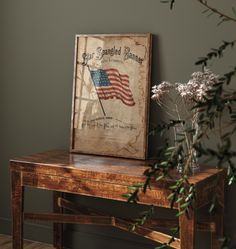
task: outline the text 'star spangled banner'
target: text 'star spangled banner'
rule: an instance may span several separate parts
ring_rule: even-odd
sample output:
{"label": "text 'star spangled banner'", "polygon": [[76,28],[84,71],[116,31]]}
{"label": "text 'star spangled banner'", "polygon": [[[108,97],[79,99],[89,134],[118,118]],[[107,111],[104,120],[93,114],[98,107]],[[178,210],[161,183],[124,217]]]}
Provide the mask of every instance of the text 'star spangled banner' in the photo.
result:
{"label": "text 'star spangled banner'", "polygon": [[129,76],[125,74],[120,74],[118,70],[113,68],[109,68],[111,69],[106,69],[90,70],[92,80],[96,88],[97,93],[99,98],[104,100],[111,99],[115,98],[121,100],[125,105],[130,106],[134,106],[135,104],[132,93],[129,86]]}

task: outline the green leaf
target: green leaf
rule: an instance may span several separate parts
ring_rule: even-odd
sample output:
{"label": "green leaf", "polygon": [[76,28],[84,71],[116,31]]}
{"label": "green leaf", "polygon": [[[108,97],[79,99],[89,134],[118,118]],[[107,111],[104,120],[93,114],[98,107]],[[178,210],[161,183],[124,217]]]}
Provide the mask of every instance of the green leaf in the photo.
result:
{"label": "green leaf", "polygon": [[178,217],[184,214],[185,212],[186,211],[181,211],[177,213],[176,216],[177,217]]}
{"label": "green leaf", "polygon": [[164,178],[164,175],[161,175],[155,178],[157,179],[154,180],[158,181]]}
{"label": "green leaf", "polygon": [[230,185],[235,182],[235,178],[236,177],[232,176],[229,178],[228,185]]}
{"label": "green leaf", "polygon": [[186,202],[190,201],[192,199],[193,195],[193,193],[192,193],[188,195],[185,199]]}
{"label": "green leaf", "polygon": [[207,59],[208,58],[204,57],[202,58],[194,63],[196,64],[194,65],[203,65],[201,64],[206,65],[207,63]]}
{"label": "green leaf", "polygon": [[183,199],[183,197],[181,197],[177,199],[176,202],[177,203],[181,202]]}
{"label": "green leaf", "polygon": [[172,146],[173,147],[168,147],[166,151],[172,151],[176,149],[176,147]]}
{"label": "green leaf", "polygon": [[189,189],[189,192],[192,192],[194,189],[194,185],[192,184]]}
{"label": "green leaf", "polygon": [[209,213],[213,213],[211,212],[213,211],[215,207],[215,203],[211,203],[211,205],[209,209]]}
{"label": "green leaf", "polygon": [[130,193],[126,193],[128,194],[122,194],[122,197],[127,198],[129,198],[133,195]]}
{"label": "green leaf", "polygon": [[160,166],[164,166],[168,165],[168,161],[164,161],[159,164]]}
{"label": "green leaf", "polygon": [[128,186],[128,190],[133,191],[137,190],[137,188],[133,186]]}
{"label": "green leaf", "polygon": [[191,202],[187,202],[185,203],[184,203],[180,206],[181,208],[185,208],[189,206]]}
{"label": "green leaf", "polygon": [[169,187],[170,190],[174,190],[179,186],[175,185],[173,185]]}
{"label": "green leaf", "polygon": [[133,187],[140,188],[142,188],[144,185],[144,183],[136,183],[138,184],[133,184]]}
{"label": "green leaf", "polygon": [[183,187],[181,187],[179,191],[180,195],[181,194],[184,192],[185,188]]}
{"label": "green leaf", "polygon": [[174,198],[176,194],[175,192],[173,193],[172,193],[167,197],[168,199],[169,200]]}

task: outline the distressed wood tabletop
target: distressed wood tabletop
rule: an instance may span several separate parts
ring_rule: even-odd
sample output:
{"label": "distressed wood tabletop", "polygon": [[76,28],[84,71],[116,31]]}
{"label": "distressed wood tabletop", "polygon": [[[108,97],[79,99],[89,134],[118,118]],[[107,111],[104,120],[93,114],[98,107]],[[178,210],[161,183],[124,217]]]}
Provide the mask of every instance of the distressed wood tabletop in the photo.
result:
{"label": "distressed wood tabletop", "polygon": [[[100,223],[109,224],[125,230],[129,230],[127,221],[115,217],[99,216],[70,216],[62,214],[62,206],[58,206],[59,202],[69,208],[74,206],[62,198],[62,195],[56,193],[70,193],[116,200],[121,201],[128,201],[123,195],[129,191],[128,187],[137,183],[144,183],[146,178],[144,172],[149,169],[154,162],[150,160],[144,160],[117,158],[112,157],[69,153],[68,151],[54,150],[28,156],[18,157],[10,160],[10,166],[12,182],[13,238],[13,249],[22,249],[23,228],[22,227],[24,218],[34,219],[49,220],[55,224],[54,244],[57,249],[62,249],[62,227],[59,223],[71,222],[87,224]],[[194,175],[189,176],[188,180],[190,184],[194,184],[196,193],[196,198],[194,204],[195,210],[205,205],[210,203],[214,195],[217,194],[217,207],[212,223],[197,223],[194,211],[190,219],[187,215],[183,215],[179,218],[180,232],[180,239],[176,238],[172,245],[174,248],[189,249],[193,249],[196,229],[207,230],[211,232],[212,236],[212,249],[219,249],[218,235],[223,233],[224,182],[225,176],[224,170],[206,166],[201,166],[201,170]],[[31,187],[55,191],[54,198],[54,211],[60,214],[27,214],[23,217],[24,187]],[[170,208],[170,201],[167,199],[171,192],[169,188],[174,181],[181,176],[174,169],[170,174],[169,178],[151,182],[151,187],[145,194],[141,192],[139,196],[139,203],[143,204],[152,205],[159,207]],[[139,228],[139,234],[150,239],[167,243],[171,236],[146,228]],[[156,221],[156,224],[169,224],[169,222]],[[180,209],[176,202],[173,209]]]}

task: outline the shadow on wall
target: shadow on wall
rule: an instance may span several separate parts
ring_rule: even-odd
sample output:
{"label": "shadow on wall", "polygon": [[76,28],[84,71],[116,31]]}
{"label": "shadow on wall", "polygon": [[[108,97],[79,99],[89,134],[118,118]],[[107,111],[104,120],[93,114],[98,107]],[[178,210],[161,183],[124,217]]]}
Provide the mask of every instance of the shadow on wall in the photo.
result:
{"label": "shadow on wall", "polygon": [[[160,108],[155,102],[155,101],[151,100],[152,93],[150,88],[150,95],[149,120],[148,149],[148,154],[149,158],[156,158],[157,152],[158,147],[162,144],[162,139],[159,135],[155,135],[151,134],[151,131],[159,124],[160,124],[163,119],[164,118]],[[164,80],[163,77],[162,72],[163,72],[162,68],[161,55],[161,46],[160,39],[157,35],[153,35],[152,46],[152,57],[151,80],[151,84],[150,82],[151,87],[159,83]],[[155,67],[152,65],[156,65]]]}

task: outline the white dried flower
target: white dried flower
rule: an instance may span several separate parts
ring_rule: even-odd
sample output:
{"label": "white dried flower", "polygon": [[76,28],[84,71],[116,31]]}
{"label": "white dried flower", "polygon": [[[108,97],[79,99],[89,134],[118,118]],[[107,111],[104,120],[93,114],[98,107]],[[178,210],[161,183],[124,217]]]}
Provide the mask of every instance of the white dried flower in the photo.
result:
{"label": "white dried flower", "polygon": [[175,87],[178,94],[179,92],[179,95],[185,99],[189,99],[191,96],[191,92],[189,90],[188,86],[185,84],[179,83],[175,83]]}
{"label": "white dried flower", "polygon": [[192,81],[199,86],[195,89],[194,96],[196,100],[203,101],[205,96],[206,98],[208,95],[208,91],[212,89],[214,86],[214,85],[218,83],[218,80],[219,76],[213,73],[209,69],[205,69],[204,72],[196,72],[192,74]]}
{"label": "white dried flower", "polygon": [[[208,69],[206,69],[202,72],[195,72],[191,75],[191,79],[186,83],[178,83],[172,84],[168,82],[165,81],[158,85],[156,85],[152,87],[152,92],[153,94],[151,98],[155,100],[161,105],[164,103],[162,101],[163,97],[168,96],[168,98],[172,98],[173,96],[177,96],[181,97],[184,102],[189,105],[195,101],[204,101],[207,97],[209,94],[209,90],[211,90],[218,81],[219,76],[213,73]],[[171,89],[172,90],[173,90],[177,93],[173,95],[169,94]],[[172,103],[176,101],[176,99],[172,99]]]}
{"label": "white dried flower", "polygon": [[151,98],[155,100],[160,101],[164,95],[168,94],[170,90],[174,88],[174,85],[168,82],[165,81],[161,83],[161,84],[153,86],[152,89],[153,96],[152,94]]}
{"label": "white dried flower", "polygon": [[217,82],[218,84],[218,75],[216,75],[209,70],[207,69],[203,72],[195,72],[192,74],[192,78],[186,83],[188,84],[180,83],[176,83],[176,90],[180,95],[182,97],[187,101],[192,101],[196,100],[199,101],[203,101],[205,96],[206,98],[208,94],[208,92]]}

